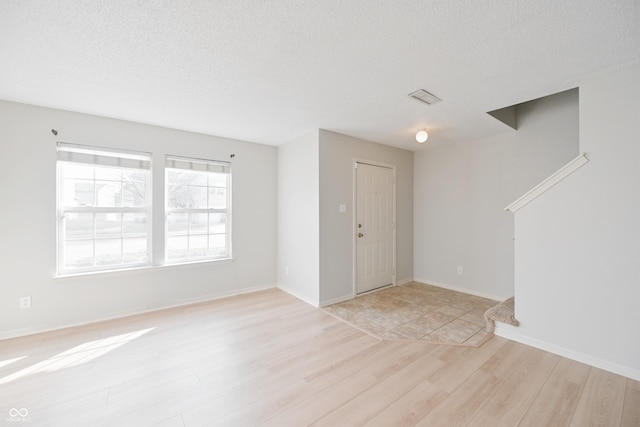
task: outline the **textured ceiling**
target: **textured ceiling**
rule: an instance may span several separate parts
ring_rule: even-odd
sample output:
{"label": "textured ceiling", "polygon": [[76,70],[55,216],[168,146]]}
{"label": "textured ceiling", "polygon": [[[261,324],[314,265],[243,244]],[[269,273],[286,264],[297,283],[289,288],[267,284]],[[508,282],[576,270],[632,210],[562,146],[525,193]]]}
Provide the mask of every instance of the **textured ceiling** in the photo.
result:
{"label": "textured ceiling", "polygon": [[[468,141],[502,132],[514,132],[485,112],[576,87],[585,76],[640,62],[640,2],[636,0],[540,0],[532,1],[496,0],[476,1],[426,0],[404,1],[372,0],[297,0],[169,1],[115,0],[103,1],[1,0],[0,5],[0,98],[279,146],[318,127],[411,150],[420,149],[413,136],[420,127],[428,127],[431,136],[426,146]],[[445,100],[432,106],[424,105],[406,96],[421,87]]]}

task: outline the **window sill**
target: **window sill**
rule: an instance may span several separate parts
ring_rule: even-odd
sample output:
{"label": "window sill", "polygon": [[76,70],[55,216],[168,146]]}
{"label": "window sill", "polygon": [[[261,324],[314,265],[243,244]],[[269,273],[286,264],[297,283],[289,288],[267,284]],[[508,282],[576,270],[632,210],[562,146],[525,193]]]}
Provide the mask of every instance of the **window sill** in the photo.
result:
{"label": "window sill", "polygon": [[230,263],[234,260],[231,256],[227,258],[209,259],[196,260],[181,262],[177,262],[167,263],[153,267],[160,268],[167,268],[196,265],[200,264],[219,263],[223,264]]}
{"label": "window sill", "polygon": [[148,265],[109,270],[95,271],[87,271],[54,275],[53,279],[62,279],[101,275],[99,276],[110,275],[115,275],[117,276],[125,274],[142,272],[151,270],[184,267],[188,267],[196,265],[215,264],[227,264],[233,262],[233,257],[228,258],[197,260],[185,262],[156,265]]}

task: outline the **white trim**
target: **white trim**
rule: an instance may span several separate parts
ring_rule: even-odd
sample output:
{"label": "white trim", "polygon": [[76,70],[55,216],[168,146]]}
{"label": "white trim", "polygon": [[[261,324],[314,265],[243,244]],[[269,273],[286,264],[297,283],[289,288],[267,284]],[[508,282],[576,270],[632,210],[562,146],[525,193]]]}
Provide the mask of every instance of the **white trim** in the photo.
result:
{"label": "white trim", "polygon": [[[233,227],[232,222],[233,217],[232,196],[232,176],[231,163],[220,161],[165,155],[164,180],[164,251],[162,263],[166,265],[181,264],[202,261],[225,259],[232,258]],[[192,213],[225,214],[225,254],[221,257],[215,257],[207,256],[203,257],[169,258],[169,238],[172,237],[169,232],[169,217],[173,214],[190,214]],[[171,184],[168,179],[170,171],[182,171],[209,174],[217,173],[226,175],[226,208],[174,208],[169,206],[169,188]],[[196,234],[194,235],[206,236],[208,244],[212,235],[208,226],[209,231],[205,234]],[[186,235],[181,234],[177,236],[187,237],[189,242],[192,235],[189,226]],[[212,188],[224,188],[222,187],[210,186],[207,182],[207,192]],[[215,170],[220,166],[224,166],[222,171]]]}
{"label": "white trim", "polygon": [[414,280],[413,278],[409,278],[407,279],[403,279],[395,282],[395,286],[398,286],[413,282]]}
{"label": "white trim", "polygon": [[232,258],[221,258],[219,259],[202,259],[179,263],[152,265],[146,265],[129,267],[109,270],[87,271],[59,275],[55,274],[51,277],[55,280],[62,280],[76,277],[80,277],[94,275],[115,275],[131,273],[135,273],[139,271],[143,271],[157,269],[164,269],[188,266],[211,264],[226,264],[231,263],[235,260]]}
{"label": "white trim", "polygon": [[[148,155],[148,167],[134,168],[130,166],[116,164],[112,165],[106,164],[120,170],[133,169],[138,169],[145,175],[145,206],[140,208],[125,207],[73,206],[64,206],[63,202],[65,198],[64,165],[87,165],[94,168],[91,181],[94,187],[94,194],[96,183],[95,169],[106,165],[98,161],[99,154],[87,156],[96,157],[95,163],[87,162],[66,161],[59,158],[56,164],[56,212],[57,216],[56,229],[56,276],[67,276],[85,273],[106,272],[151,266],[153,258],[153,173],[151,168],[152,154],[139,152],[139,154]],[[110,265],[96,265],[96,241],[100,240],[94,232],[91,238],[77,239],[92,242],[92,266],[75,268],[71,267],[65,269],[65,262],[67,255],[65,248],[65,217],[66,213],[85,213],[93,215],[94,227],[95,227],[95,214],[108,213],[120,214],[122,222],[125,213],[145,213],[147,217],[147,228],[145,237],[147,246],[145,261],[138,263],[122,263]],[[124,254],[122,246],[125,238],[123,226],[119,238],[121,247],[121,261]],[[105,153],[111,151],[115,154],[127,155],[123,151],[106,149]],[[87,147],[85,151],[102,150],[94,147]],[[122,179],[119,181],[111,180],[109,181],[123,183]],[[58,150],[63,143],[58,143]],[[112,158],[118,160],[117,156]],[[128,153],[138,153],[130,151]]]}
{"label": "white trim", "polygon": [[309,298],[309,297],[289,287],[285,286],[281,284],[277,284],[277,288],[303,301],[304,302],[317,308],[320,306],[319,301],[316,299]]}
{"label": "white trim", "polygon": [[357,172],[358,164],[364,164],[391,169],[393,176],[392,192],[393,214],[393,226],[392,249],[393,255],[392,266],[393,270],[392,279],[392,285],[396,285],[397,271],[397,190],[396,186],[397,176],[397,166],[393,164],[381,162],[355,157],[354,156],[353,161],[352,190],[352,207],[353,205],[352,214],[353,218],[352,231],[353,238],[352,243],[352,257],[353,261],[352,268],[352,289],[354,298],[358,294],[357,289],[357,275],[358,271],[357,267],[357,210],[358,206],[357,201]]}
{"label": "white trim", "polygon": [[553,174],[505,208],[505,210],[514,213],[561,181],[588,162],[589,160],[586,153],[583,153],[565,165]]}
{"label": "white trim", "polygon": [[523,335],[515,330],[517,329],[509,325],[503,324],[496,322],[495,335],[549,352],[601,369],[639,381],[640,381],[640,370],[621,365],[586,354],[568,349],[560,346]]}
{"label": "white trim", "polygon": [[354,169],[357,168],[358,163],[362,164],[366,164],[371,166],[375,166],[387,168],[392,169],[396,169],[396,165],[388,163],[380,162],[362,158],[355,157],[353,158],[354,164]]}
{"label": "white trim", "polygon": [[356,296],[353,294],[349,294],[340,297],[331,299],[329,300],[321,301],[319,305],[319,307],[324,307],[335,304],[353,299]]}
{"label": "white trim", "polygon": [[251,287],[238,290],[228,291],[200,297],[187,299],[178,303],[145,310],[135,310],[118,312],[82,322],[68,324],[60,326],[45,328],[34,327],[0,333],[0,340],[8,339],[43,333],[78,327],[137,315],[150,313],[197,304],[209,302],[220,299],[271,289],[277,288],[275,283],[266,285]]}
{"label": "white trim", "polygon": [[445,289],[463,293],[470,295],[476,296],[489,299],[496,301],[504,301],[511,296],[498,296],[482,292],[467,289],[456,286],[440,283],[432,280],[428,280],[419,278],[414,278],[414,281],[424,284],[426,284],[438,287]]}

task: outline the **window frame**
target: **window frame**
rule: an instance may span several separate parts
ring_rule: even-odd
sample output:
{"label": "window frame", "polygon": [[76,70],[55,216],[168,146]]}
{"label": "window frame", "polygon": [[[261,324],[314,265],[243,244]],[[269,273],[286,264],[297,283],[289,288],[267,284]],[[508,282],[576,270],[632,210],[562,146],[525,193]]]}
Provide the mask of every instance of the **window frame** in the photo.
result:
{"label": "window frame", "polygon": [[[57,249],[56,256],[57,276],[62,276],[108,272],[152,266],[152,237],[153,233],[152,198],[153,193],[152,154],[145,152],[57,142],[56,181]],[[105,207],[96,202],[96,183],[100,181],[109,182],[110,180],[96,178],[97,168],[111,168],[122,171],[144,171],[144,179],[145,189],[143,207],[124,206],[124,193],[121,189],[121,206]],[[86,180],[93,183],[93,206],[65,206],[64,164],[84,166],[92,168],[93,177]],[[125,214],[145,213],[146,217],[145,232],[138,236],[146,238],[146,255],[144,261],[123,263],[125,239]],[[65,243],[70,240],[91,241],[93,261],[91,267],[69,267],[65,265],[68,253],[65,248]],[[92,224],[91,237],[72,239],[66,234],[66,217],[70,214],[92,214]],[[108,239],[120,240],[120,263],[96,265],[96,241]],[[119,236],[114,235],[101,237],[97,234],[97,215],[115,214],[120,216],[120,225]],[[124,182],[121,175],[120,184],[124,189]],[[137,162],[141,166],[135,166]]]}
{"label": "window frame", "polygon": [[[232,170],[230,162],[166,154],[165,158],[164,179],[164,224],[164,265],[176,265],[203,262],[214,262],[232,259]],[[186,214],[188,231],[183,236],[187,237],[187,251],[189,249],[190,236],[207,236],[207,249],[210,249],[210,236],[217,234],[210,232],[209,215],[207,219],[207,232],[190,234],[190,214],[225,214],[225,252],[221,255],[188,256],[177,258],[170,258],[169,239],[180,235],[169,233],[169,219],[172,214]],[[214,188],[226,188],[225,208],[218,208],[170,207],[169,173],[172,171],[184,171],[190,173],[200,173],[204,174],[215,173],[226,173],[226,186],[222,187],[208,184],[207,179],[207,206],[209,206],[209,189]],[[185,184],[189,188],[196,185]]]}

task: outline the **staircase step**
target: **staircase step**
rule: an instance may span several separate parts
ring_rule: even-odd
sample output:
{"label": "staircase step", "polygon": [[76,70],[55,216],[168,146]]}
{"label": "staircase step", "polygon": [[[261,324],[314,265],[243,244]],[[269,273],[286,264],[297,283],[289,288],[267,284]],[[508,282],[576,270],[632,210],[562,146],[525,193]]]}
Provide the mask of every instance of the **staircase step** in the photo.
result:
{"label": "staircase step", "polygon": [[487,322],[487,332],[493,332],[495,328],[495,322],[497,321],[514,326],[519,326],[519,321],[515,318],[514,307],[514,296],[506,300],[487,310],[484,315]]}

